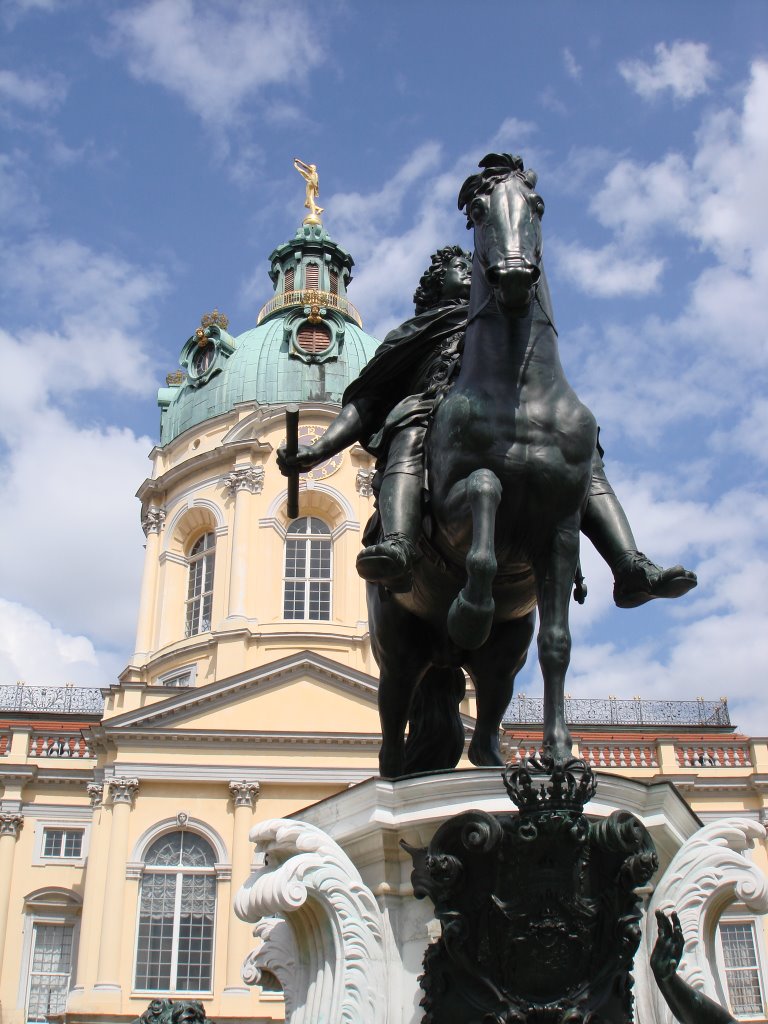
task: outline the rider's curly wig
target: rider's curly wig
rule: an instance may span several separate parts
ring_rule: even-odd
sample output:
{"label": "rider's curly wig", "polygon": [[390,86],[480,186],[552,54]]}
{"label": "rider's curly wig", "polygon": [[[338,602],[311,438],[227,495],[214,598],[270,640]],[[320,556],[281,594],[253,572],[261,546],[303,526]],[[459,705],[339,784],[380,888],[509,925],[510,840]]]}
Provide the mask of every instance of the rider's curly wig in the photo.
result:
{"label": "rider's curly wig", "polygon": [[414,294],[414,301],[417,315],[439,305],[445,276],[451,261],[457,257],[463,257],[471,261],[471,254],[457,245],[443,247],[431,256],[431,265],[424,273]]}
{"label": "rider's curly wig", "polygon": [[[537,173],[531,169],[525,170],[522,157],[506,153],[500,154],[487,154],[478,164],[483,170],[478,174],[473,175],[466,179],[459,192],[458,205],[459,210],[465,210],[476,196],[489,194],[498,182],[505,181],[515,173],[531,188],[535,187],[537,180]],[[467,212],[467,228],[473,227],[471,218]]]}

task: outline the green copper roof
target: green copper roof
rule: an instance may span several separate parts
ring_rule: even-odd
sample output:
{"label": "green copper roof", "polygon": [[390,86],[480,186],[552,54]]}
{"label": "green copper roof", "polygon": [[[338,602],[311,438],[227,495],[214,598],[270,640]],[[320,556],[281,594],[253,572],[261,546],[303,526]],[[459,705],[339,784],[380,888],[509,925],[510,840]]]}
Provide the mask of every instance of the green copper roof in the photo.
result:
{"label": "green copper roof", "polygon": [[275,317],[229,341],[235,346],[228,358],[220,351],[216,357],[221,369],[197,387],[189,377],[181,386],[160,388],[158,399],[161,409],[161,445],[166,444],[187,429],[228,411],[239,402],[254,401],[267,405],[306,401],[340,403],[343,392],[373,355],[379,342],[353,323],[344,321],[342,338],[334,338],[333,353],[320,361],[306,361],[291,352],[291,339],[285,336],[292,316]]}
{"label": "green copper roof", "polygon": [[161,444],[166,444],[184,431],[232,409],[238,403],[254,401],[264,405],[306,402],[340,403],[343,392],[375,352],[378,342],[362,330],[357,312],[345,297],[354,262],[350,254],[330,238],[324,226],[301,224],[294,237],[271,252],[269,274],[276,293],[262,309],[258,326],[234,338],[227,333],[228,319],[216,311],[203,317],[202,326],[186,341],[179,360],[187,375],[172,375],[173,385],[158,390],[158,403],[161,409]]}

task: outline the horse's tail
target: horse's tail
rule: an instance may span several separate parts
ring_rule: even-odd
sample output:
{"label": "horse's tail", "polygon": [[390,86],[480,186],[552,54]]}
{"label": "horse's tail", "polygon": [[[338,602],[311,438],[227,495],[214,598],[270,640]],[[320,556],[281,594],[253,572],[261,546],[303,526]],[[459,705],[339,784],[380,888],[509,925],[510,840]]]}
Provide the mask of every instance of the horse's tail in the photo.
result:
{"label": "horse's tail", "polygon": [[405,747],[405,775],[428,770],[449,770],[456,766],[464,750],[465,732],[458,706],[466,693],[466,680],[461,668],[433,665],[428,670],[416,689],[412,704],[409,722],[409,729]]}

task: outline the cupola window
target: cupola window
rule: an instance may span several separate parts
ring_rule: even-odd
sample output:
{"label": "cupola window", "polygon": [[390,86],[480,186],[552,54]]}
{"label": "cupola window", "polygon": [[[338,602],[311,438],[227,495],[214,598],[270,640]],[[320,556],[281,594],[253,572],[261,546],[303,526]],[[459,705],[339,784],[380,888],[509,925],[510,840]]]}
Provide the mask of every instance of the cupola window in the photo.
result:
{"label": "cupola window", "polygon": [[284,619],[330,621],[331,603],[331,539],[329,526],[317,517],[304,517],[294,520],[287,531],[285,552]]}
{"label": "cupola window", "polygon": [[284,274],[284,292],[289,292],[294,290],[295,272],[294,268],[288,268]]}
{"label": "cupola window", "polygon": [[208,341],[204,346],[197,348],[192,360],[193,370],[196,376],[200,376],[205,373],[211,365],[215,356],[216,349],[215,345],[212,341]]}
{"label": "cupola window", "polygon": [[305,287],[308,289],[318,289],[319,285],[319,265],[316,263],[308,263],[305,267]]}
{"label": "cupola window", "polygon": [[335,295],[339,294],[338,293],[338,274],[335,270],[331,269],[329,272],[330,284],[330,292]]}
{"label": "cupola window", "polygon": [[331,336],[330,332],[326,326],[322,324],[317,324],[305,323],[298,331],[296,336],[299,347],[305,352],[309,354],[317,354],[325,351],[331,346]]}
{"label": "cupola window", "polygon": [[214,572],[215,560],[215,534],[211,532],[200,537],[191,550],[189,558],[189,568],[188,591],[186,605],[185,637],[193,636],[211,630],[211,622]]}

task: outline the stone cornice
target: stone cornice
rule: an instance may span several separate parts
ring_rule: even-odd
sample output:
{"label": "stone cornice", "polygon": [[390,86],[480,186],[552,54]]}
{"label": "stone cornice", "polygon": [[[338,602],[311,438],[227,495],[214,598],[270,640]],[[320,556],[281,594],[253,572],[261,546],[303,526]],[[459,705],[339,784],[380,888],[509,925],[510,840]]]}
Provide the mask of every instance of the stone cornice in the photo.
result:
{"label": "stone cornice", "polygon": [[[305,767],[293,764],[284,766],[259,766],[258,770],[260,785],[289,783],[294,786],[304,786],[312,784],[324,784],[347,786],[365,781],[376,775],[378,770],[375,766],[355,768]],[[238,774],[238,766],[233,764],[205,765],[179,762],[174,764],[162,764],[126,763],[115,766],[121,771],[129,772],[142,782],[146,781],[207,783],[219,785],[223,783],[227,785]]]}
{"label": "stone cornice", "polygon": [[354,749],[364,752],[377,751],[381,743],[381,735],[377,733],[316,733],[268,731],[180,729],[175,728],[137,729],[127,727],[104,738],[128,738],[133,743],[154,746],[161,742],[172,742],[177,745],[185,745],[199,747],[201,743],[208,745],[219,745],[223,747],[242,746],[263,748],[280,747],[300,747],[308,749],[328,748],[349,750]]}

